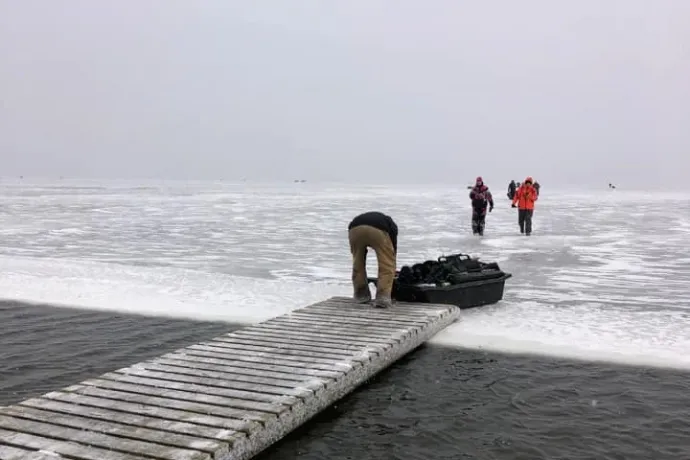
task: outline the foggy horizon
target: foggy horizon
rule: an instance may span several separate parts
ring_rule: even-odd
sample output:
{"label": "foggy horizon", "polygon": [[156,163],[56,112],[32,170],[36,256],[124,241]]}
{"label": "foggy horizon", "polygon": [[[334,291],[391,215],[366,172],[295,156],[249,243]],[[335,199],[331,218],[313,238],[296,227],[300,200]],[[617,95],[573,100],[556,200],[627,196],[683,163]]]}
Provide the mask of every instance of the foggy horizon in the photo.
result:
{"label": "foggy horizon", "polygon": [[464,187],[480,174],[495,191],[530,174],[549,187],[581,185],[605,188],[610,181],[621,188],[686,188],[690,157],[690,3],[681,1],[548,2],[543,0],[475,4],[442,0],[426,5],[413,1],[295,2],[152,1],[141,3],[101,3],[73,0],[58,3],[0,0],[0,176],[34,178],[217,180],[258,182],[285,181],[377,183],[455,183]]}

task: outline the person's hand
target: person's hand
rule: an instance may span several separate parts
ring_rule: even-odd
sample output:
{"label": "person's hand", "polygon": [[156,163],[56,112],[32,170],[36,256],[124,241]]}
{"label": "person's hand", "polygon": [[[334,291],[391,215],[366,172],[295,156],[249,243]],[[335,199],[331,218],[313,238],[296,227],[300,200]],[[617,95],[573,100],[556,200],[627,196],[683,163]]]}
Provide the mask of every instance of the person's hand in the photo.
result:
{"label": "person's hand", "polygon": [[490,214],[491,213],[493,209],[493,207],[492,205],[489,209]]}
{"label": "person's hand", "polygon": [[510,206],[513,208],[516,208],[516,205],[514,203]]}

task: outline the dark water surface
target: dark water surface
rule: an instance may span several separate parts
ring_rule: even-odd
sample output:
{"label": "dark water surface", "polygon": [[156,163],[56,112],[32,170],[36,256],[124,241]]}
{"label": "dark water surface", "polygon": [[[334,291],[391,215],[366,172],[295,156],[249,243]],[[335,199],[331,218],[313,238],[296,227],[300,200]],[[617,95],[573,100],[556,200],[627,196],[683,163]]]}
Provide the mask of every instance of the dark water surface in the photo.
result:
{"label": "dark water surface", "polygon": [[[690,459],[690,374],[678,371],[635,368],[506,355],[424,345],[255,459],[259,460],[312,459],[634,459]],[[10,404],[236,329],[234,325],[176,320],[47,307],[32,307],[6,302],[0,304],[0,405]]]}
{"label": "dark water surface", "polygon": [[262,455],[256,460],[301,459],[581,459],[645,459],[652,460],[690,458],[690,407],[688,373],[653,369],[644,369],[488,353],[424,345],[339,403]]}
{"label": "dark water surface", "polygon": [[0,406],[8,405],[64,387],[192,344],[236,329],[240,326],[225,323],[199,322],[78,309],[28,305],[15,302],[0,301]]}

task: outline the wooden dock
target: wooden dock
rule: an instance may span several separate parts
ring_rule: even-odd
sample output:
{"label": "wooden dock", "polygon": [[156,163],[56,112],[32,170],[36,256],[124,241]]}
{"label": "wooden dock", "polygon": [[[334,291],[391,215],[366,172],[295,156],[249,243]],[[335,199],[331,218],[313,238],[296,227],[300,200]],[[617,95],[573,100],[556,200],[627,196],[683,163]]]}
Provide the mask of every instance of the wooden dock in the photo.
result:
{"label": "wooden dock", "polygon": [[158,460],[249,459],[281,438],[455,321],[461,310],[448,305],[398,303],[388,310],[354,304],[349,298],[335,297],[276,318],[124,368],[0,409],[0,460],[58,460],[62,458],[85,460]]}

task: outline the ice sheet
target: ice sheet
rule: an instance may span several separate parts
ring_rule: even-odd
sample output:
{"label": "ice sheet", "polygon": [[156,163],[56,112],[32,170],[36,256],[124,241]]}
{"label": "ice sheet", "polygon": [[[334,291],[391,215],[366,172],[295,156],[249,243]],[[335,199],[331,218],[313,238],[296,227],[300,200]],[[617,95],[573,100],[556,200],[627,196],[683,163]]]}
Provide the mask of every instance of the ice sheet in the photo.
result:
{"label": "ice sheet", "polygon": [[[472,253],[487,261],[497,261],[514,276],[506,285],[505,300],[497,305],[464,312],[462,321],[433,340],[448,345],[657,365],[687,366],[690,346],[690,195],[588,191],[575,194],[554,192],[545,184],[534,215],[534,234],[528,238],[517,233],[517,214],[503,194],[503,184],[492,184],[497,207],[488,217],[485,237],[471,236],[469,202],[464,187],[356,187],[337,184],[119,183],[62,183],[11,183],[0,186],[0,296],[42,302],[235,322],[257,322],[334,295],[350,295],[350,256],[347,243],[347,224],[356,213],[377,208],[392,215],[400,227],[398,266],[454,252]],[[376,275],[375,257],[370,253],[370,274]]]}

